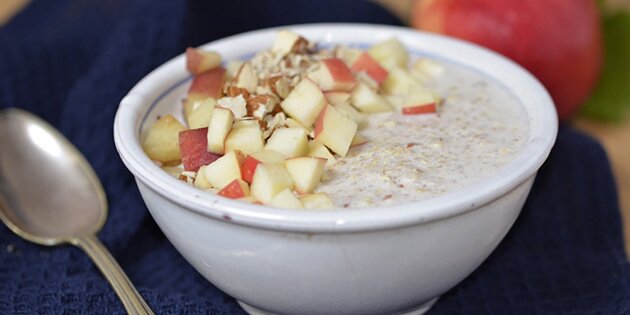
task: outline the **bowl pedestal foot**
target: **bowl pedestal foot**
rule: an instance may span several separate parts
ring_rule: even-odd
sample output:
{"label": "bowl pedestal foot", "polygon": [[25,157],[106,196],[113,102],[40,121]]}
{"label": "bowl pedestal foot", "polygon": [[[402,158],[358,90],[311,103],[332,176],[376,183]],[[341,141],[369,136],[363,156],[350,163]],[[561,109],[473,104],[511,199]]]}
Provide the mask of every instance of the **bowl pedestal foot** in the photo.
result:
{"label": "bowl pedestal foot", "polygon": [[[425,313],[435,304],[439,297],[436,297],[420,305],[404,311],[399,313],[393,314],[394,315],[421,315]],[[240,301],[238,303],[248,314],[253,315],[277,315],[277,314],[264,311]]]}

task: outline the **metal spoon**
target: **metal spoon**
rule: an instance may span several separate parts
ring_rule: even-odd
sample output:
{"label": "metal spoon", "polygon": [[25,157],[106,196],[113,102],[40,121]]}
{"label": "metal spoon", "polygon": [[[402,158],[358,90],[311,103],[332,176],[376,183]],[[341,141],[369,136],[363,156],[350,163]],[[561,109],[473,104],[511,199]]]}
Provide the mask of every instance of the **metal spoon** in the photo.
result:
{"label": "metal spoon", "polygon": [[0,219],[13,231],[20,236],[34,243],[49,246],[63,244],[71,244],[82,248],[90,257],[111,284],[129,314],[153,314],[150,308],[139,294],[118,264],[96,236],[107,218],[107,201],[102,187],[92,168],[77,149],[55,129],[44,121],[29,113],[18,109],[0,110],[0,182]]}

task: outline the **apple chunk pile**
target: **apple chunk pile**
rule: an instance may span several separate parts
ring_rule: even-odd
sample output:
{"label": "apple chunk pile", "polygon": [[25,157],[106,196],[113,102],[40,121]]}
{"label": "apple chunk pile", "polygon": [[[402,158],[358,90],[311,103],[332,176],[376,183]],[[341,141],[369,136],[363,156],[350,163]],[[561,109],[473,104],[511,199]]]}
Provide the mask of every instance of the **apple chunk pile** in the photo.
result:
{"label": "apple chunk pile", "polygon": [[441,74],[439,64],[421,58],[409,67],[409,56],[399,40],[391,39],[377,44],[366,51],[340,46],[330,49],[316,49],[314,44],[299,35],[283,29],[278,34],[270,49],[260,52],[250,60],[222,63],[221,55],[215,52],[192,48],[186,49],[186,68],[193,77],[188,93],[182,104],[183,123],[170,114],[160,117],[150,128],[143,144],[146,155],[161,165],[181,165],[182,170],[179,177],[196,187],[214,192],[224,197],[284,208],[335,208],[334,202],[328,195],[316,191],[326,171],[335,167],[336,161],[345,157],[350,150],[369,141],[359,133],[361,129],[369,127],[367,115],[395,111],[405,115],[431,114],[437,112],[440,99],[437,94],[424,87],[423,83],[427,78]]}

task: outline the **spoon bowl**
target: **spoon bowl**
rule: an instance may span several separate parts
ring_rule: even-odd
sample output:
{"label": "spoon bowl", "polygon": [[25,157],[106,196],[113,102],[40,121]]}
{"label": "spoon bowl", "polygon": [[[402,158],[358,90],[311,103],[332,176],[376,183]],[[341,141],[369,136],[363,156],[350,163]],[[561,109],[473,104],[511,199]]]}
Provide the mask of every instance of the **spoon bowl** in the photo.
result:
{"label": "spoon bowl", "polygon": [[97,238],[96,233],[102,228],[107,216],[107,203],[105,194],[98,178],[89,164],[77,149],[60,133],[50,125],[30,113],[17,109],[0,110],[0,144],[3,148],[0,152],[0,218],[13,232],[30,241],[42,245],[72,244],[82,248],[92,259],[111,284],[120,298],[128,313],[133,314],[152,314],[151,310],[111,255]]}
{"label": "spoon bowl", "polygon": [[78,235],[94,234],[101,229],[107,216],[107,202],[100,182],[87,162],[76,148],[56,130],[38,118],[21,110],[10,109],[0,114],[0,141],[5,149],[0,154],[0,199],[5,204],[1,209],[0,214],[5,222],[14,232],[28,240],[43,245],[53,245],[69,242]]}

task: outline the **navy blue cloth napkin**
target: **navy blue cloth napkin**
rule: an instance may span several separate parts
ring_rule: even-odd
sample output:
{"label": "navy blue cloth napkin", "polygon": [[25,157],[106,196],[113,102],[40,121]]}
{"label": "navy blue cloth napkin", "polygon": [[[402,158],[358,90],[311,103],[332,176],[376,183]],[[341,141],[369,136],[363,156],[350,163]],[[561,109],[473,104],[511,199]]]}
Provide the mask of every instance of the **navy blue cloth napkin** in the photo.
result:
{"label": "navy blue cloth napkin", "polygon": [[[112,127],[114,114],[120,100],[135,83],[158,65],[182,52],[185,48],[244,31],[277,25],[325,21],[400,24],[391,14],[370,2],[362,1],[162,1],[143,0],[75,1],[35,1],[0,31],[0,107],[19,107],[32,111],[60,129],[86,155],[104,184],[110,204],[110,215],[100,237],[157,314],[244,314],[233,299],[212,286],[184,261],[155,225],[142,202],[133,180],[117,156],[112,139]],[[486,262],[466,280],[444,295],[432,309],[432,314],[630,314],[630,267],[624,254],[618,203],[613,179],[606,155],[598,143],[568,127],[563,127],[551,156],[540,172],[523,212],[506,238]],[[80,250],[69,246],[52,248],[37,246],[21,240],[2,225],[0,229],[0,314],[120,314],[124,311],[114,292],[96,268]]]}

